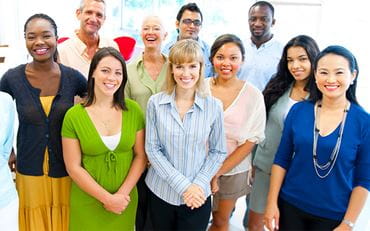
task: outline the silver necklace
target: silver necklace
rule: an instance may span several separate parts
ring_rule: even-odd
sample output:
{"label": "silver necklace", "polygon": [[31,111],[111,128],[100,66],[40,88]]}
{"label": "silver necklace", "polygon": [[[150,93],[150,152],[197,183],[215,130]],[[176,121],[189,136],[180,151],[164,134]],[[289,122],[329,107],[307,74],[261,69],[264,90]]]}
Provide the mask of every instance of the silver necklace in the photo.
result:
{"label": "silver necklace", "polygon": [[[330,159],[325,164],[321,165],[318,163],[317,159],[317,144],[320,130],[318,128],[317,124],[320,118],[320,110],[322,106],[321,102],[318,102],[316,108],[315,112],[314,129],[313,134],[314,132],[313,151],[313,163],[315,171],[318,177],[322,179],[328,176],[332,170],[336,162],[340,148],[344,129],[345,124],[347,115],[350,107],[350,103],[348,102],[347,106],[344,110],[343,112],[343,116],[340,129],[335,146],[334,147],[330,156]],[[318,168],[322,171],[324,171],[329,170],[324,174],[320,174]]]}

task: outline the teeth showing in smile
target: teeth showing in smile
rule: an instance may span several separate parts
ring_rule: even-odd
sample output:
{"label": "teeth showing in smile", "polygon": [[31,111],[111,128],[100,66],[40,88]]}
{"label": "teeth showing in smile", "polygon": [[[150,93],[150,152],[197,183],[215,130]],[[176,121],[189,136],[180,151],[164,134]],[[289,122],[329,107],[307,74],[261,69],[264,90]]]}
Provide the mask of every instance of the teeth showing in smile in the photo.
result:
{"label": "teeth showing in smile", "polygon": [[115,84],[113,84],[105,83],[104,85],[109,89],[113,89],[115,86]]}
{"label": "teeth showing in smile", "polygon": [[47,53],[48,49],[46,48],[42,48],[40,49],[36,49],[35,52],[37,55],[42,55]]}
{"label": "teeth showing in smile", "polygon": [[193,80],[191,79],[186,79],[182,78],[181,81],[185,83],[189,83]]}
{"label": "teeth showing in smile", "polygon": [[336,85],[326,85],[325,88],[327,88],[329,90],[334,90],[338,88],[340,86]]}
{"label": "teeth showing in smile", "polygon": [[145,40],[150,41],[155,41],[157,39],[153,38],[148,38]]}

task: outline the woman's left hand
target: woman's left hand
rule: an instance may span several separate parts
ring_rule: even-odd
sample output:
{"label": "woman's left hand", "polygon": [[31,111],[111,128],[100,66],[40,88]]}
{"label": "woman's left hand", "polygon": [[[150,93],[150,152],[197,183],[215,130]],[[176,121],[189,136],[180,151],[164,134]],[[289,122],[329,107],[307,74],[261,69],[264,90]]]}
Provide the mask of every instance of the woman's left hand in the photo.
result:
{"label": "woman's left hand", "polygon": [[352,231],[353,229],[349,226],[346,224],[342,222],[341,224],[340,222],[340,225],[336,227],[333,231]]}

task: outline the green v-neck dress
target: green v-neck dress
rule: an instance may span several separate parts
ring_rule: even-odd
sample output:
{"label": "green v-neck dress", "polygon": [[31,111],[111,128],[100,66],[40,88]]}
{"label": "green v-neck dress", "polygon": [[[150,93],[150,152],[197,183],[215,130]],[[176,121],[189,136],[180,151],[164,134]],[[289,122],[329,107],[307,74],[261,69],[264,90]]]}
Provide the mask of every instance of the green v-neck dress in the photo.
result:
{"label": "green v-neck dress", "polygon": [[[62,129],[62,137],[69,138],[78,139],[80,143],[82,155],[81,159],[83,168],[92,176],[97,183],[111,193],[115,193],[123,183],[129,171],[133,158],[133,147],[135,143],[136,133],[140,130],[144,129],[144,117],[139,105],[133,100],[127,99],[125,100],[128,110],[122,112],[122,120],[121,137],[118,146],[113,150],[109,150],[105,145],[90,118],[85,108],[80,103],[69,109],[65,116]],[[71,187],[70,210],[70,230],[86,231],[103,230],[109,231],[112,230],[134,230],[136,210],[138,197],[136,187],[131,191],[130,196],[131,201],[126,209],[121,215],[119,215],[106,211],[101,202],[89,195],[81,189],[73,182]]]}

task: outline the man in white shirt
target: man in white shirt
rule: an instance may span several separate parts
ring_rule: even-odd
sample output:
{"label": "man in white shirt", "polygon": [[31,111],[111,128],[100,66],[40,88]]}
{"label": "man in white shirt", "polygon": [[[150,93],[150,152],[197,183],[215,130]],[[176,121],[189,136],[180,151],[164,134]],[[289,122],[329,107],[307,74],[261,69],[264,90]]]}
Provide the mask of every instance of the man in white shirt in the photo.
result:
{"label": "man in white shirt", "polygon": [[100,47],[112,46],[118,50],[117,44],[111,39],[102,38],[98,33],[106,18],[106,11],[105,13],[106,6],[104,0],[81,0],[79,9],[76,10],[76,15],[80,23],[80,27],[71,38],[61,43],[58,47],[59,59],[62,64],[69,66],[78,70],[87,78],[90,64],[93,56]]}
{"label": "man in white shirt", "polygon": [[251,6],[249,10],[249,19],[248,19],[251,38],[245,44],[246,55],[244,64],[238,75],[240,79],[248,81],[262,91],[263,91],[267,83],[276,72],[278,63],[281,57],[283,46],[280,42],[275,39],[271,31],[271,29],[275,23],[273,6],[269,2],[263,1],[258,1]]}

